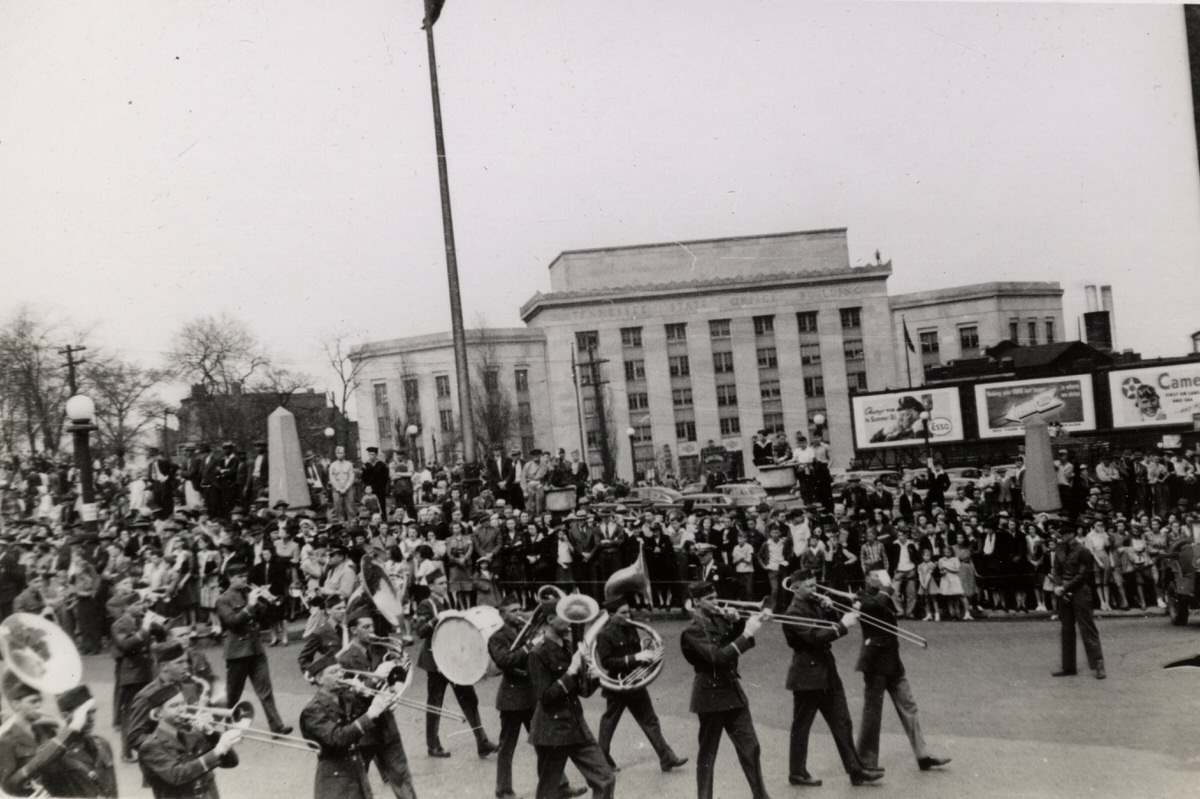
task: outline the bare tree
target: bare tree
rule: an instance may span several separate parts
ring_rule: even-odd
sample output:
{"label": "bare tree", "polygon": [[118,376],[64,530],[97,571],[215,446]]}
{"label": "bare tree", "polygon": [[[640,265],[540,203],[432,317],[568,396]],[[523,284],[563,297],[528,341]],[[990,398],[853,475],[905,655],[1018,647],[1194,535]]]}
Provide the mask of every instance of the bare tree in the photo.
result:
{"label": "bare tree", "polygon": [[140,434],[161,417],[166,405],[151,393],[169,377],[164,371],[145,368],[118,358],[93,355],[81,370],[83,379],[93,397],[96,407],[97,437],[103,449],[116,457],[123,467],[126,455],[136,443]]}
{"label": "bare tree", "polygon": [[480,317],[477,321],[473,361],[476,365],[476,374],[471,381],[472,407],[476,436],[479,442],[479,452],[487,452],[494,444],[507,448],[517,426],[516,410],[511,396],[501,383],[497,344],[494,333]]}
{"label": "bare tree", "polygon": [[251,391],[274,395],[277,406],[287,407],[290,400],[294,394],[313,385],[313,378],[305,373],[291,370],[272,364],[268,364],[263,367],[260,374],[250,386]]}
{"label": "bare tree", "polygon": [[[65,369],[59,360],[56,350],[68,333],[61,325],[45,321],[44,315],[29,305],[21,305],[0,328],[0,393],[4,398],[5,443],[12,447],[21,438],[31,451],[57,452],[62,432],[65,402],[69,393]],[[80,340],[72,336],[74,343]]]}
{"label": "bare tree", "polygon": [[349,399],[359,387],[361,370],[366,362],[360,358],[354,358],[354,348],[349,345],[347,333],[338,333],[327,337],[321,341],[327,360],[338,379],[338,396],[340,396],[340,411],[346,413]]}
{"label": "bare tree", "polygon": [[269,360],[259,340],[240,320],[222,314],[218,316],[199,317],[188,322],[175,334],[167,358],[168,367],[175,376],[196,385],[202,385],[209,394],[230,394],[238,390],[259,372],[269,366]]}

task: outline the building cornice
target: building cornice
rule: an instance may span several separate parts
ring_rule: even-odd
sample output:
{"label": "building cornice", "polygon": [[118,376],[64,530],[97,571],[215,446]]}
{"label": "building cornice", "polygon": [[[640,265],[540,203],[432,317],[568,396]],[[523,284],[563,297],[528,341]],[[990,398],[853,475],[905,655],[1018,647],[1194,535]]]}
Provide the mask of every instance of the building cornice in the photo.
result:
{"label": "building cornice", "polygon": [[1022,282],[1006,282],[1002,281],[966,285],[926,291],[895,295],[889,298],[890,305],[893,310],[903,310],[969,300],[973,300],[999,296],[1006,297],[1063,297],[1064,291],[1059,283],[1034,281]]}
{"label": "building cornice", "polygon": [[567,257],[579,255],[591,255],[607,253],[629,253],[659,249],[677,249],[682,245],[686,247],[699,246],[711,244],[720,245],[731,243],[758,241],[767,241],[794,238],[814,238],[833,235],[846,236],[847,227],[806,231],[797,231],[768,234],[758,234],[729,237],[720,237],[694,240],[661,242],[569,250],[561,251],[550,263],[547,269],[552,269],[559,261]]}
{"label": "building cornice", "polygon": [[[349,357],[352,361],[385,356],[409,354],[429,350],[442,349],[453,346],[452,332],[444,331],[437,333],[366,343],[352,350]],[[468,346],[476,346],[486,343],[501,345],[512,344],[545,343],[545,332],[539,329],[521,328],[487,328],[465,330],[466,342]]]}
{"label": "building cornice", "polygon": [[565,292],[537,293],[520,308],[520,316],[528,324],[538,313],[555,308],[565,308],[602,303],[609,304],[649,301],[684,296],[702,296],[708,294],[761,291],[766,288],[781,289],[877,280],[885,282],[892,272],[891,261],[882,264],[859,267],[839,267],[831,269],[800,272],[783,272],[749,276],[742,276],[703,281],[686,281],[633,285]]}

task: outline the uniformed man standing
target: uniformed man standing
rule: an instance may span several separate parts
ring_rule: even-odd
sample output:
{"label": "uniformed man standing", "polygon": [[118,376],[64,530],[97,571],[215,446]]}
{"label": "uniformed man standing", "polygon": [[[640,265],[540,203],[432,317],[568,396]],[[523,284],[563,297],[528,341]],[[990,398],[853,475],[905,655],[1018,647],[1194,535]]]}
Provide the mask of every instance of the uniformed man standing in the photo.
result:
{"label": "uniformed man standing", "polygon": [[769,611],[746,620],[738,618],[736,613],[724,613],[716,604],[716,588],[710,583],[701,581],[690,584],[688,589],[694,605],[692,624],[682,632],[681,647],[685,658],[695,669],[690,710],[699,716],[699,746],[697,756],[698,799],[712,799],[715,764],[722,733],[729,734],[754,799],[768,799],[761,764],[761,748],[755,732],[747,698],[740,685],[737,668],[740,656],[755,645],[754,636],[770,615]]}
{"label": "uniformed man standing", "polygon": [[[843,766],[854,786],[875,782],[883,777],[882,770],[865,767],[854,746],[852,723],[843,687],[830,644],[847,633],[847,627],[858,622],[855,613],[847,613],[835,622],[837,628],[831,629],[783,624],[784,635],[793,652],[792,662],[787,675],[786,688],[793,693],[793,720],[791,728],[789,758],[789,784],[801,786],[820,786],[822,781],[813,777],[807,770],[808,739],[812,724],[819,711],[831,730]],[[834,622],[836,615],[828,607],[828,601],[815,597],[816,578],[809,569],[799,569],[791,575],[791,586],[795,594],[787,610],[787,616]]]}
{"label": "uniformed man standing", "polygon": [[594,692],[599,683],[586,672],[582,650],[572,647],[571,624],[556,614],[550,614],[544,633],[544,639],[529,655],[528,668],[534,696],[537,701],[532,720],[529,741],[536,748],[538,781],[535,799],[558,799],[567,759],[572,761],[592,790],[594,799],[610,799],[614,796],[615,775],[587,725],[580,700]]}
{"label": "uniformed man standing", "polygon": [[1059,547],[1055,554],[1052,575],[1055,595],[1059,598],[1058,611],[1061,627],[1061,670],[1052,673],[1054,677],[1076,675],[1076,626],[1078,626],[1089,665],[1097,679],[1106,679],[1100,639],[1093,615],[1091,587],[1093,579],[1094,558],[1072,524],[1063,524],[1059,530]]}
{"label": "uniformed man standing", "polygon": [[271,732],[287,735],[292,732],[292,727],[284,724],[275,704],[268,662],[261,642],[259,616],[265,609],[263,602],[250,603],[246,565],[235,561],[225,570],[230,586],[216,601],[216,609],[226,634],[224,649],[226,664],[227,696],[230,707],[237,705],[248,677],[261,704]]}
{"label": "uniformed man standing", "polygon": [[117,664],[114,716],[121,729],[122,747],[122,759],[126,762],[134,762],[136,745],[131,739],[128,712],[135,695],[154,678],[155,674],[151,647],[154,640],[165,637],[165,630],[159,625],[155,624],[147,614],[148,599],[141,595],[134,595],[122,614],[112,626],[110,632]]}
{"label": "uniformed man standing", "polygon": [[[864,767],[877,768],[884,691],[890,695],[909,740],[920,770],[925,771],[947,765],[951,759],[931,756],[920,728],[917,706],[907,679],[904,666],[900,658],[898,638],[894,630],[864,622],[862,626],[863,643],[856,669],[864,674],[863,711],[856,750]],[[891,591],[883,588],[877,575],[871,574],[866,577],[865,590],[860,599],[859,612],[864,619],[874,619],[894,628],[898,620],[898,613]]]}
{"label": "uniformed man standing", "polygon": [[367,458],[362,467],[361,478],[364,485],[371,487],[380,504],[381,515],[386,519],[388,514],[387,504],[389,495],[390,471],[386,463],[380,461],[378,457],[379,450],[376,446],[366,448]]}
{"label": "uniformed man standing", "polygon": [[[599,726],[599,745],[610,765],[619,771],[610,754],[611,742],[621,717],[627,708],[641,728],[658,756],[661,770],[667,772],[686,763],[688,759],[678,757],[665,739],[648,690],[643,686],[635,690],[616,691],[605,688],[602,692],[607,704]],[[600,666],[611,676],[620,677],[655,660],[656,654],[642,649],[641,632],[629,622],[630,600],[628,595],[619,595],[605,602],[605,608],[610,614],[609,620],[599,631],[596,641],[596,655]]]}
{"label": "uniformed man standing", "polygon": [[343,649],[343,626],[346,614],[346,599],[339,594],[335,593],[324,597],[315,597],[312,601],[312,608],[315,612],[323,606],[324,620],[315,626],[311,632],[306,636],[298,658],[299,667],[303,673],[307,673],[310,665],[324,654],[336,654]]}

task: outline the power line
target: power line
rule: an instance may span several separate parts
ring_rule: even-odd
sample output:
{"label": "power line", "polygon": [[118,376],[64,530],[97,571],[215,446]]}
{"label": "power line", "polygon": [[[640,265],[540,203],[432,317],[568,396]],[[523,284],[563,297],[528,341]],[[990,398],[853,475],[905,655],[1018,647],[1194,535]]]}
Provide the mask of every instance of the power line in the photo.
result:
{"label": "power line", "polygon": [[67,362],[66,367],[68,371],[68,383],[72,397],[78,393],[78,388],[76,372],[76,367],[86,362],[86,359],[75,360],[74,354],[87,349],[84,345],[76,346],[68,345],[58,350],[59,355],[65,355]]}

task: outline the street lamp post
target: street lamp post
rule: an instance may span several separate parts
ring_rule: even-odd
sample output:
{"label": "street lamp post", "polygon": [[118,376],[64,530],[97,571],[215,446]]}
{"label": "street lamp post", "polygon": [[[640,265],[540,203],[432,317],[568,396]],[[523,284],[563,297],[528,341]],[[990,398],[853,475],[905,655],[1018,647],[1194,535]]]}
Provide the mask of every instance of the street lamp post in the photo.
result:
{"label": "street lamp post", "polygon": [[812,417],[813,433],[815,436],[819,436],[823,435],[826,418],[823,413],[818,412]]}
{"label": "street lamp post", "polygon": [[631,466],[631,485],[636,483],[637,476],[636,455],[634,449],[634,442],[637,430],[630,426],[626,431],[629,443]]}
{"label": "street lamp post", "polygon": [[335,429],[332,427],[326,427],[323,432],[327,442],[327,454],[330,459],[332,459],[334,455],[334,440],[336,433]]}
{"label": "street lamp post", "polygon": [[923,435],[925,446],[925,454],[927,463],[932,457],[932,453],[930,439],[930,414],[927,410],[921,412],[919,416],[922,423]]}
{"label": "street lamp post", "polygon": [[90,451],[89,435],[91,431],[98,429],[93,422],[95,411],[94,402],[85,395],[78,394],[67,399],[66,412],[72,423],[65,428],[72,434],[75,465],[79,472],[82,503],[82,517],[85,529],[91,532],[96,531],[97,521],[97,512],[95,501],[92,459]]}
{"label": "street lamp post", "polygon": [[409,460],[414,464],[414,468],[418,467],[417,460],[416,438],[419,433],[419,427],[415,424],[410,424],[406,429],[406,433],[409,439]]}

